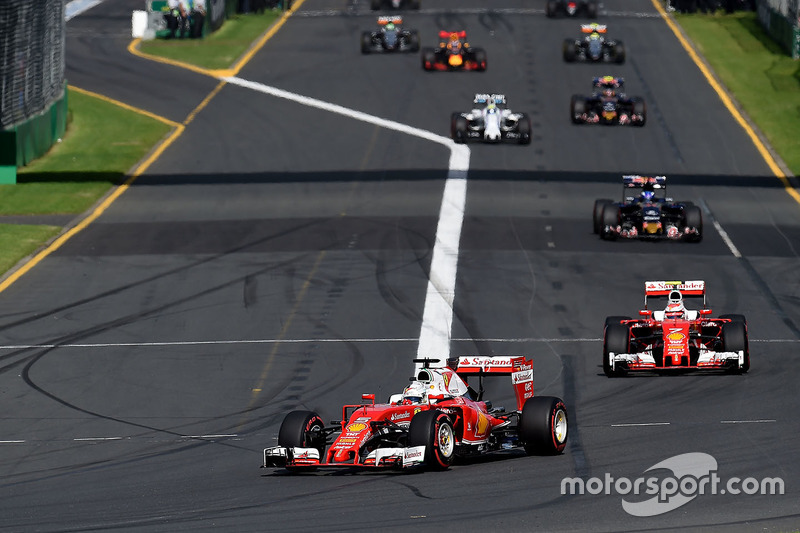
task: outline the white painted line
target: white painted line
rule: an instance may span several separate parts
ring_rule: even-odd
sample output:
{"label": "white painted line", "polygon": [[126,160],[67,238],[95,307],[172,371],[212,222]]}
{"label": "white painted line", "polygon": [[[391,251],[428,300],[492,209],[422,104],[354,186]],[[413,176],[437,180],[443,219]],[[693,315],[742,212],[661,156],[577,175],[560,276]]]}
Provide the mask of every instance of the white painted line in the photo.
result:
{"label": "white painted line", "polygon": [[24,440],[0,440],[0,444],[21,444],[27,442]]}
{"label": "white painted line", "polygon": [[201,439],[220,438],[224,438],[237,437],[239,434],[211,434],[207,435],[184,435],[180,438],[191,439]]}
{"label": "white painted line", "polygon": [[736,424],[757,423],[774,423],[777,421],[774,419],[756,419],[754,420],[723,420],[719,423],[726,424]]}
{"label": "white painted line", "polygon": [[66,5],[65,12],[65,22],[101,3],[104,0],[73,0]]}
{"label": "white painted line", "polygon": [[742,258],[742,256],[738,249],[714,216],[704,199],[700,199],[700,203],[707,216],[711,219],[713,225],[733,255],[737,258]]}
{"label": "white painted line", "polygon": [[123,437],[87,437],[85,438],[74,438],[73,441],[107,441],[122,440],[125,438]]}
{"label": "white painted line", "polygon": [[612,424],[611,427],[636,427],[657,426],[666,426],[671,424],[668,422],[654,422],[652,423],[632,423]]}
{"label": "white painted line", "polygon": [[433,357],[445,362],[449,358],[453,313],[453,307],[460,239],[466,201],[467,173],[469,168],[470,152],[466,146],[456,144],[449,138],[421,129],[287,91],[236,77],[224,77],[223,80],[229,83],[326,111],[437,143],[450,149],[449,168],[444,190],[433,249],[417,353],[419,357]]}

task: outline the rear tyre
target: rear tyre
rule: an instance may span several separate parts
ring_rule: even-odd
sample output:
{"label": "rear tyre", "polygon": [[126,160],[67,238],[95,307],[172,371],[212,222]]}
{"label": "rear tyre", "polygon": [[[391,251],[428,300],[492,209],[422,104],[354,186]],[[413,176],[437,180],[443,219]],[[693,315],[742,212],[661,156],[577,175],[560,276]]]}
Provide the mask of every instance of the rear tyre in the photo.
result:
{"label": "rear tyre", "polygon": [[474,49],[474,59],[477,64],[476,71],[485,71],[488,65],[487,60],[487,55],[484,49]]}
{"label": "rear tyre", "polygon": [[414,31],[410,33],[409,46],[410,51],[414,52],[418,52],[420,49],[420,39],[419,35],[417,31]]}
{"label": "rear tyre", "polygon": [[616,240],[617,236],[617,232],[606,229],[610,227],[616,228],[619,224],[620,218],[620,209],[616,204],[610,203],[612,204],[607,204],[603,207],[602,216],[602,226],[600,229],[600,238],[606,240]]}
{"label": "rear tyre", "polygon": [[599,234],[602,230],[603,214],[603,210],[605,205],[614,203],[609,199],[598,199],[594,201],[593,216],[593,234]]}
{"label": "rear tyre", "polygon": [[424,464],[428,468],[436,470],[443,470],[448,468],[452,462],[455,454],[455,434],[452,423],[447,415],[437,410],[429,410],[421,412],[413,417],[409,426],[408,439],[409,446],[425,446]]}
{"label": "rear tyre", "polygon": [[566,406],[560,398],[545,396],[535,396],[526,400],[520,415],[518,433],[527,455],[554,455],[562,453],[566,445],[568,433],[568,419]]}
{"label": "rear tyre", "polygon": [[278,441],[279,446],[287,448],[301,447],[302,448],[316,448],[319,452],[321,461],[323,459],[326,445],[326,437],[324,431],[324,422],[317,413],[309,411],[292,411],[286,415],[279,430]]}
{"label": "rear tyre", "polygon": [[642,128],[645,125],[646,121],[646,106],[644,101],[640,98],[633,98],[632,101],[632,113],[641,116],[641,121],[633,124]]}
{"label": "rear tyre", "polygon": [[574,62],[577,54],[576,45],[574,41],[569,39],[566,39],[563,44],[563,58],[565,62]]}
{"label": "rear tyre", "polygon": [[420,8],[420,0],[408,0],[408,8],[412,10],[419,10]]}
{"label": "rear tyre", "polygon": [[555,17],[558,11],[558,4],[557,0],[548,0],[546,7],[546,16],[551,18]]}
{"label": "rear tyre", "polygon": [[750,365],[749,354],[749,344],[745,316],[737,314],[721,315],[720,318],[729,318],[732,322],[724,323],[722,328],[723,346],[724,351],[730,351],[734,352],[743,351],[744,353],[743,367],[735,369],[737,373],[746,373],[749,369]]}
{"label": "rear tyre", "polygon": [[625,48],[623,42],[617,42],[614,48],[614,63],[621,64],[625,62],[626,54]]}
{"label": "rear tyre", "polygon": [[598,3],[593,1],[591,1],[587,3],[586,9],[587,13],[587,17],[592,19],[596,19],[598,14]]}
{"label": "rear tyre", "polygon": [[584,97],[579,95],[572,95],[571,100],[570,107],[571,119],[574,124],[581,124],[585,121],[582,116],[586,111],[586,103]]}
{"label": "rear tyre", "polygon": [[374,10],[379,10],[382,8],[383,0],[371,0],[371,10],[376,11]]}
{"label": "rear tyre", "polygon": [[691,205],[684,208],[684,222],[686,227],[695,229],[697,233],[687,236],[686,240],[689,242],[701,242],[703,235],[703,229],[702,212],[698,206]]}
{"label": "rear tyre", "polygon": [[370,54],[372,47],[372,38],[371,33],[367,32],[363,32],[361,39],[361,50],[362,54]]}
{"label": "rear tyre", "polygon": [[467,131],[467,119],[459,113],[453,113],[451,117],[451,136],[454,141],[459,144],[466,143],[467,139],[466,133]]}
{"label": "rear tyre", "polygon": [[436,58],[434,50],[430,48],[423,48],[422,50],[421,57],[423,69],[427,71],[430,71],[434,69],[433,65],[435,64]]}
{"label": "rear tyre", "polygon": [[519,144],[525,145],[530,144],[531,140],[531,123],[530,119],[528,115],[523,113],[518,122]]}
{"label": "rear tyre", "polygon": [[609,356],[610,353],[630,353],[630,328],[626,325],[621,324],[620,321],[630,319],[627,317],[607,317],[604,332],[603,359],[603,371],[607,377],[617,377],[625,374],[624,370],[617,368],[612,368]]}

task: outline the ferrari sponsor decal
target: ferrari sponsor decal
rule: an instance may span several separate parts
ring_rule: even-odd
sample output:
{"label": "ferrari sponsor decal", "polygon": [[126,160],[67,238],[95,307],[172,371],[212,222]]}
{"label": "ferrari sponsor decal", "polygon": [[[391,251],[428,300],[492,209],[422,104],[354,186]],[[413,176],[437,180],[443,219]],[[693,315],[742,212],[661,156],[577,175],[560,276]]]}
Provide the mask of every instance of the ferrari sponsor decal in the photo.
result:
{"label": "ferrari sponsor decal", "polygon": [[451,377],[451,374],[446,372],[442,372],[442,377],[446,389],[449,388],[450,381]]}
{"label": "ferrari sponsor decal", "polygon": [[525,371],[520,371],[512,373],[512,383],[516,385],[516,384],[533,381],[533,370],[523,370]]}
{"label": "ferrari sponsor decal", "polygon": [[401,412],[399,413],[393,413],[390,418],[393,421],[397,420],[401,420],[409,418],[412,414],[409,412]]}
{"label": "ferrari sponsor decal", "polygon": [[678,343],[682,341],[686,338],[684,334],[681,332],[668,333],[667,338],[674,343]]}
{"label": "ferrari sponsor decal", "polygon": [[422,463],[424,460],[425,446],[417,446],[403,449],[403,466],[410,466],[416,464]]}
{"label": "ferrari sponsor decal", "polygon": [[483,413],[479,412],[478,415],[478,420],[476,426],[476,436],[481,436],[485,434],[487,430],[489,425],[489,421],[487,417]]}
{"label": "ferrari sponsor decal", "polygon": [[347,431],[352,432],[360,432],[364,430],[368,427],[368,424],[367,424],[363,422],[356,422],[349,424],[346,428]]}

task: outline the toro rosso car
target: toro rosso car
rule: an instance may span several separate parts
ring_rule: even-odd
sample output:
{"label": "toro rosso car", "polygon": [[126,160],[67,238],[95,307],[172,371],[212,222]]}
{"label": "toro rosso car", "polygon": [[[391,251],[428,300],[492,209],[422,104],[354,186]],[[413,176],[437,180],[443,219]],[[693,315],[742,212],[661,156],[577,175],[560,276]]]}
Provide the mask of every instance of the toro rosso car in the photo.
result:
{"label": "toro rosso car", "polygon": [[379,10],[383,8],[398,9],[405,9],[420,10],[420,0],[371,0],[370,4],[371,10]]}
{"label": "toro rosso car", "polygon": [[625,62],[625,49],[622,41],[607,39],[604,35],[607,30],[607,26],[594,23],[581,25],[581,30],[585,35],[578,39],[565,39],[563,46],[563,59],[567,62],[583,61],[592,62],[612,62],[620,64]]}
{"label": "toro rosso car", "polygon": [[[737,314],[722,315],[718,318],[710,318],[712,311],[705,304],[705,281],[646,281],[645,286],[645,305],[638,319],[621,316],[608,317],[605,322],[602,369],[607,376],[612,377],[635,371],[722,370],[738,373],[747,372],[750,367],[747,325],[745,316]],[[702,309],[690,310],[685,307],[684,301],[693,298],[702,299]],[[666,307],[661,304],[658,310],[651,310],[647,307],[655,299],[667,299]]]}
{"label": "toro rosso car", "polygon": [[701,242],[703,235],[703,222],[701,210],[690,202],[676,202],[666,196],[666,176],[651,177],[635,175],[623,176],[623,191],[622,202],[616,203],[609,199],[599,199],[595,201],[593,213],[593,230],[606,240],[614,240],[618,238],[684,240],[690,242]]}
{"label": "toro rosso car", "polygon": [[572,17],[577,16],[582,14],[589,18],[596,18],[598,13],[598,2],[595,0],[547,0],[546,9],[546,13],[547,17],[555,17],[559,15],[564,15]]}
{"label": "toro rosso car", "polygon": [[484,71],[487,67],[487,54],[482,48],[473,48],[466,40],[466,31],[452,32],[440,31],[439,35],[440,41],[437,48],[422,48],[422,64],[425,71],[464,70]]}
{"label": "toro rosso car", "polygon": [[471,141],[479,141],[491,143],[498,143],[506,141],[522,144],[529,144],[531,127],[529,116],[524,113],[514,113],[506,107],[506,97],[502,94],[476,94],[473,102],[475,107],[470,111],[465,113],[453,113],[451,117],[451,137],[457,143],[465,143]]}
{"label": "toro rosso car", "polygon": [[[567,409],[560,398],[533,395],[533,366],[532,361],[520,356],[464,356],[451,359],[447,367],[433,367],[440,361],[428,359],[415,360],[419,369],[403,393],[392,395],[386,404],[376,404],[374,394],[362,394],[361,404],[343,405],[341,419],[326,426],[318,414],[310,411],[291,411],[285,418],[279,430],[278,445],[264,449],[263,467],[284,467],[292,472],[329,467],[360,469],[402,469],[416,466],[437,470],[447,469],[455,457],[471,457],[494,451],[522,447],[528,454],[557,455],[564,450],[567,438]],[[483,379],[502,375],[509,379],[516,399],[516,408],[509,412],[483,398]],[[477,391],[467,383],[473,376],[479,382]]]}
{"label": "toro rosso car", "polygon": [[592,96],[573,95],[571,100],[570,113],[572,122],[576,124],[588,123],[594,124],[645,126],[646,118],[646,111],[644,99],[637,97],[628,97],[624,92],[624,79],[610,76],[593,78],[593,92]]}
{"label": "toro rosso car", "polygon": [[401,28],[402,21],[402,17],[390,17],[379,17],[377,21],[379,26],[376,30],[363,32],[361,42],[361,50],[363,54],[367,54],[375,52],[415,52],[419,51],[420,45],[419,36],[417,30],[408,30]]}

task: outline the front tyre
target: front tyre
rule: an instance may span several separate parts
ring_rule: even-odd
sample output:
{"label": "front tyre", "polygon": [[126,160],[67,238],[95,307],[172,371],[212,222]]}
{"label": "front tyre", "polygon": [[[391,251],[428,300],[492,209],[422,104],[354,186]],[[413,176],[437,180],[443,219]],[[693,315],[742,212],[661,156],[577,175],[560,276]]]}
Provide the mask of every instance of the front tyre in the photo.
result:
{"label": "front tyre", "polygon": [[605,205],[614,203],[611,199],[597,199],[594,204],[593,213],[593,234],[599,234],[602,230],[603,212]]}
{"label": "front tyre", "polygon": [[427,468],[438,470],[447,469],[452,463],[455,453],[455,434],[452,423],[447,415],[437,410],[429,410],[421,412],[413,417],[409,426],[408,443],[409,447],[420,446],[425,446],[424,463]]}
{"label": "front tyre", "polygon": [[722,333],[723,349],[727,351],[735,352],[744,351],[744,361],[742,366],[736,370],[739,374],[748,372],[750,366],[749,351],[749,345],[746,322],[743,315],[732,315],[723,315],[719,318],[727,318],[732,320],[722,325]]}
{"label": "front tyre", "polygon": [[324,431],[324,422],[317,413],[309,411],[292,411],[286,415],[279,430],[278,441],[279,446],[286,448],[316,448],[319,452],[321,461],[323,459],[326,445],[326,437]]}
{"label": "front tyre", "polygon": [[530,144],[531,140],[531,123],[529,115],[523,113],[518,122],[519,144],[524,144],[522,145]]}
{"label": "front tyre", "polygon": [[566,406],[562,400],[556,397],[542,396],[535,396],[525,401],[519,420],[519,437],[528,455],[554,455],[562,453],[566,445],[568,430],[568,419]]}
{"label": "front tyre", "polygon": [[629,353],[630,347],[630,329],[627,325],[621,324],[621,320],[629,320],[629,317],[613,316],[606,319],[604,331],[603,359],[602,366],[604,373],[607,377],[615,377],[624,375],[625,371],[619,368],[612,368],[610,358],[610,354]]}

